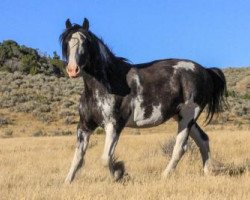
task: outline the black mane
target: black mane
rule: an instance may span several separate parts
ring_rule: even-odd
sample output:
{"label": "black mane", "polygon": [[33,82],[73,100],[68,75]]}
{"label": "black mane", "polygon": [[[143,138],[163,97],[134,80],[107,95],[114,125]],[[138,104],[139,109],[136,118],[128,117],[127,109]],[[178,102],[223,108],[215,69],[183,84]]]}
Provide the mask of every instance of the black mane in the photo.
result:
{"label": "black mane", "polygon": [[76,24],[75,24],[70,28],[65,29],[63,33],[60,35],[59,40],[62,46],[62,54],[64,59],[68,58],[67,57],[67,45],[71,36],[72,36],[72,34],[78,31],[80,31],[85,34],[87,32],[85,31],[84,31],[80,25]]}
{"label": "black mane", "polygon": [[108,47],[103,41],[102,39],[98,38],[95,34],[90,31],[86,31],[78,24],[74,24],[71,28],[65,29],[63,33],[60,35],[59,40],[62,46],[62,54],[64,59],[66,59],[67,55],[67,45],[71,36],[76,32],[80,32],[83,33],[94,48],[97,51],[99,51],[98,42],[99,42],[104,46],[106,51],[109,55],[110,58],[115,59],[120,62],[123,62],[129,64],[130,62],[129,60],[123,57],[117,57]]}

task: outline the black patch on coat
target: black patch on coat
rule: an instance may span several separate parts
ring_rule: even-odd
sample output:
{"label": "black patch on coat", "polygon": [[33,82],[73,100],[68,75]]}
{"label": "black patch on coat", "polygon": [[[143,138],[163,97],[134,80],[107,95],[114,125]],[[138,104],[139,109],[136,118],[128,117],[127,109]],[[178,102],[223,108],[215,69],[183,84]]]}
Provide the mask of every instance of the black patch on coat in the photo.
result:
{"label": "black patch on coat", "polygon": [[196,124],[195,125],[199,132],[201,137],[204,141],[209,141],[209,138],[207,134]]}

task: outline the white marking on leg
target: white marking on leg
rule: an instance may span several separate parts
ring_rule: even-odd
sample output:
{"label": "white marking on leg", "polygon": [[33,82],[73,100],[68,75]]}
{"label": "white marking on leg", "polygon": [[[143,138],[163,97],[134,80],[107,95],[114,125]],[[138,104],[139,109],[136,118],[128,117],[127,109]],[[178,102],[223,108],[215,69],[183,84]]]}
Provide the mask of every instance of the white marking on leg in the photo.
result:
{"label": "white marking on leg", "polygon": [[182,69],[194,71],[195,67],[194,63],[185,61],[179,61],[175,66],[174,64],[173,68],[179,70],[177,69]]}
{"label": "white marking on leg", "polygon": [[66,183],[70,183],[73,180],[76,173],[80,166],[84,164],[84,157],[89,141],[90,134],[88,133],[81,133],[82,140],[79,140],[80,130],[78,130],[78,139],[77,146],[75,150],[75,152],[71,165],[69,172],[65,180]]}
{"label": "white marking on leg", "polygon": [[179,113],[182,118],[178,123],[178,134],[176,139],[176,143],[173,152],[172,157],[168,165],[163,174],[163,176],[168,176],[176,167],[183,154],[185,153],[187,143],[189,132],[190,131],[188,127],[190,122],[198,117],[200,110],[199,106],[193,101],[193,97],[192,97],[187,101],[181,107],[180,113]]}
{"label": "white marking on leg", "polygon": [[109,123],[105,125],[105,129],[106,135],[104,149],[102,157],[103,164],[104,166],[108,166],[110,159],[112,156],[114,152],[115,147],[117,143],[118,137],[114,128],[114,125],[111,123]]}
{"label": "white marking on leg", "polygon": [[184,154],[186,149],[185,147],[187,142],[188,134],[188,129],[186,128],[179,133],[178,134],[176,138],[176,141],[173,152],[171,159],[167,167],[163,173],[163,176],[168,176],[176,167],[183,154]]}

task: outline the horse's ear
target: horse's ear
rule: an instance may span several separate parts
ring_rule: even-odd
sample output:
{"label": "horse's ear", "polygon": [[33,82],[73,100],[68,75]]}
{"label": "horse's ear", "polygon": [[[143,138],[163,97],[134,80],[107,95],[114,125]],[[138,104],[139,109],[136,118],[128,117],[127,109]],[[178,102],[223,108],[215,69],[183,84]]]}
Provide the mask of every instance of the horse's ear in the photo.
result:
{"label": "horse's ear", "polygon": [[83,25],[82,26],[84,30],[88,31],[89,29],[89,22],[87,18],[84,18]]}
{"label": "horse's ear", "polygon": [[65,23],[66,28],[68,29],[72,27],[72,25],[69,19],[67,19]]}

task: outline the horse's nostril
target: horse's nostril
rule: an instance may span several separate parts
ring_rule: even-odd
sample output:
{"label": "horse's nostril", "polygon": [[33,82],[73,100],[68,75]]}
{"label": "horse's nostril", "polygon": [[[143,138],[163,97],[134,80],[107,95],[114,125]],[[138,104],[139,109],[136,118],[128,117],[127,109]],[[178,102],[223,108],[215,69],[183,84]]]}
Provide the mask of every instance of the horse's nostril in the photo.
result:
{"label": "horse's nostril", "polygon": [[75,72],[77,73],[75,74],[79,73],[80,69],[80,67],[78,65]]}

